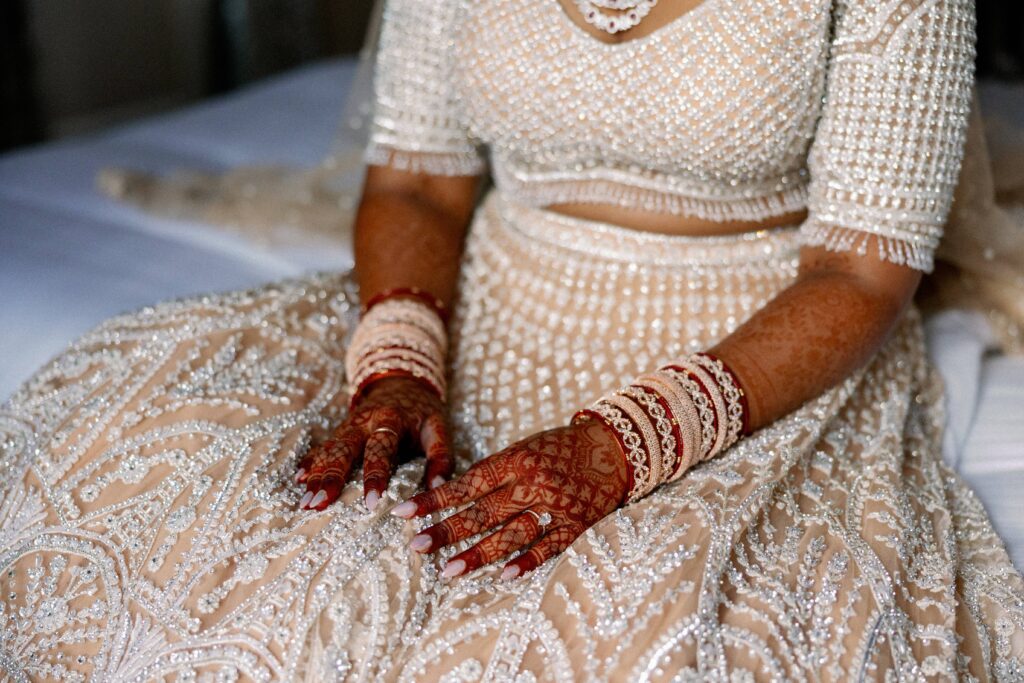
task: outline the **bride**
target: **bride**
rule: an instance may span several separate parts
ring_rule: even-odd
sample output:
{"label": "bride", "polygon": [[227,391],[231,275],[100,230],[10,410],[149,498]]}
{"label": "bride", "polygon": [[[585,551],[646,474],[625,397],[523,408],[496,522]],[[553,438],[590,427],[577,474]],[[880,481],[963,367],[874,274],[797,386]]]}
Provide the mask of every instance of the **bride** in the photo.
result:
{"label": "bride", "polygon": [[[1,663],[7,680],[197,680],[570,681],[964,679],[1019,680],[1024,674],[1024,587],[975,496],[941,460],[942,388],[925,357],[920,320],[911,300],[942,236],[961,165],[973,74],[974,4],[971,0],[574,0],[388,0],[382,30],[368,175],[356,223],[356,271],[158,305],[107,321],[37,373],[0,412]],[[495,187],[477,200],[488,165]]]}

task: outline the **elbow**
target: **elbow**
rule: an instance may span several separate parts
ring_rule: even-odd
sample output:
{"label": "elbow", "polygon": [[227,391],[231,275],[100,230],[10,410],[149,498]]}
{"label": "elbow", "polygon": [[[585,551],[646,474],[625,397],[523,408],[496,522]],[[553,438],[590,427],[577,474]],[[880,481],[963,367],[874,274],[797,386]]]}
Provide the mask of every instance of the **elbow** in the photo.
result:
{"label": "elbow", "polygon": [[450,177],[408,172],[377,166],[368,166],[361,202],[385,205],[400,202],[417,207],[421,210],[443,218],[453,224],[464,223],[471,214],[475,205],[480,179],[474,176]]}
{"label": "elbow", "polygon": [[880,324],[887,327],[896,323],[903,315],[912,302],[921,281],[922,273],[906,266],[892,263],[879,258],[876,250],[868,248],[865,255],[848,252],[834,252],[816,247],[805,247],[802,252],[799,279],[803,281],[815,280],[832,282],[864,302],[866,308],[875,312],[875,316]]}

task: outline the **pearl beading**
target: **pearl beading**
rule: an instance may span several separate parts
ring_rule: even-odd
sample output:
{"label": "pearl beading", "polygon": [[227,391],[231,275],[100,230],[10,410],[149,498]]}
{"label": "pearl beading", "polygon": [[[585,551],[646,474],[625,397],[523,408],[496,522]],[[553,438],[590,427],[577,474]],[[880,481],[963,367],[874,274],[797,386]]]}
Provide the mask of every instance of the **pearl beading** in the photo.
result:
{"label": "pearl beading", "polygon": [[484,172],[487,148],[496,186],[516,203],[537,207],[571,203],[599,204],[720,221],[759,221],[806,210],[810,213],[801,231],[803,243],[865,254],[874,240],[881,259],[929,271],[959,175],[973,73],[974,17],[972,0],[902,0],[885,4],[863,0],[709,0],[646,37],[605,45],[583,30],[553,0],[507,0],[503,2],[390,0],[378,73],[378,107],[367,157],[372,162],[431,173],[458,175]]}
{"label": "pearl beading", "polygon": [[[919,317],[912,309],[868,367],[820,397],[641,500],[601,520],[557,559],[510,583],[487,569],[456,582],[442,580],[439,559],[410,553],[409,539],[437,519],[409,522],[365,509],[358,473],[335,506],[316,514],[298,510],[294,470],[308,443],[343,420],[345,372],[339,357],[358,319],[359,291],[351,274],[322,276],[159,304],[104,322],[35,374],[0,409],[0,502],[3,512],[0,593],[4,596],[0,664],[13,680],[281,680],[516,681],[793,680],[868,678],[1008,679],[1020,672],[1024,585],[975,495],[941,459],[942,388],[927,359]],[[529,235],[536,212],[522,212],[517,230],[485,208],[469,234],[460,299],[452,319],[452,407],[462,468],[528,434],[565,424],[570,410],[670,359],[713,345],[797,277],[797,254],[790,232],[735,239],[736,260],[721,241],[695,263],[702,242],[623,242],[622,258],[607,253],[620,237],[590,222],[550,222],[558,246]],[[422,489],[423,460],[397,466],[386,498],[400,501]],[[665,249],[676,252],[685,265],[658,264]]]}

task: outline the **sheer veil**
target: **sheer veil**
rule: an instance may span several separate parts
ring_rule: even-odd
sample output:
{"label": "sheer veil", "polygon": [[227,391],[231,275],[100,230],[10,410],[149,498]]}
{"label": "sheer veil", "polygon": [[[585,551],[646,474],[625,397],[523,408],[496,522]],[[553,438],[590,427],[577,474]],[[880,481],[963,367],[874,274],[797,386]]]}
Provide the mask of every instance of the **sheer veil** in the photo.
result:
{"label": "sheer veil", "polygon": [[205,224],[229,230],[268,249],[299,245],[308,246],[348,239],[363,180],[362,154],[368,138],[373,104],[373,75],[384,0],[375,0],[367,36],[342,111],[336,134],[326,157],[314,167],[304,168],[275,165],[245,165],[221,173],[182,168],[166,175],[125,168],[104,168],[97,176],[98,189],[109,196],[161,217]]}
{"label": "sheer veil", "polygon": [[[232,230],[268,248],[348,238],[363,178],[362,152],[368,137],[373,104],[373,74],[384,0],[376,0],[370,27],[330,154],[318,166],[303,169],[278,166],[243,166],[221,174],[182,170],[164,176],[120,168],[103,169],[98,176],[98,186],[108,195],[164,217],[200,222]],[[926,279],[918,300],[927,311],[956,308],[980,311],[988,317],[1004,351],[1024,354],[1024,133],[1002,122],[985,119],[975,96],[960,182],[934,273]],[[998,146],[995,164],[990,153],[990,141]]]}

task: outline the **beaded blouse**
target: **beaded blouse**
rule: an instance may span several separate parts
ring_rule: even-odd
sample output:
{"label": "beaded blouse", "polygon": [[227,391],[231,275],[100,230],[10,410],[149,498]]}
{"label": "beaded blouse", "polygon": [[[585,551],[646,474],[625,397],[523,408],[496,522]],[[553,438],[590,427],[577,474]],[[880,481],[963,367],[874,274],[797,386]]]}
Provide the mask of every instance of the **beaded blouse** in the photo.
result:
{"label": "beaded blouse", "polygon": [[803,243],[864,253],[869,237],[876,235],[883,259],[930,271],[957,184],[970,105],[975,37],[974,0],[709,0],[645,37],[614,44],[602,43],[573,22],[557,0],[388,0],[376,76],[376,106],[367,162],[440,175],[480,175],[489,164],[497,189],[512,200],[535,208],[567,203],[608,204],[717,221],[758,221],[808,209],[801,231]]}

